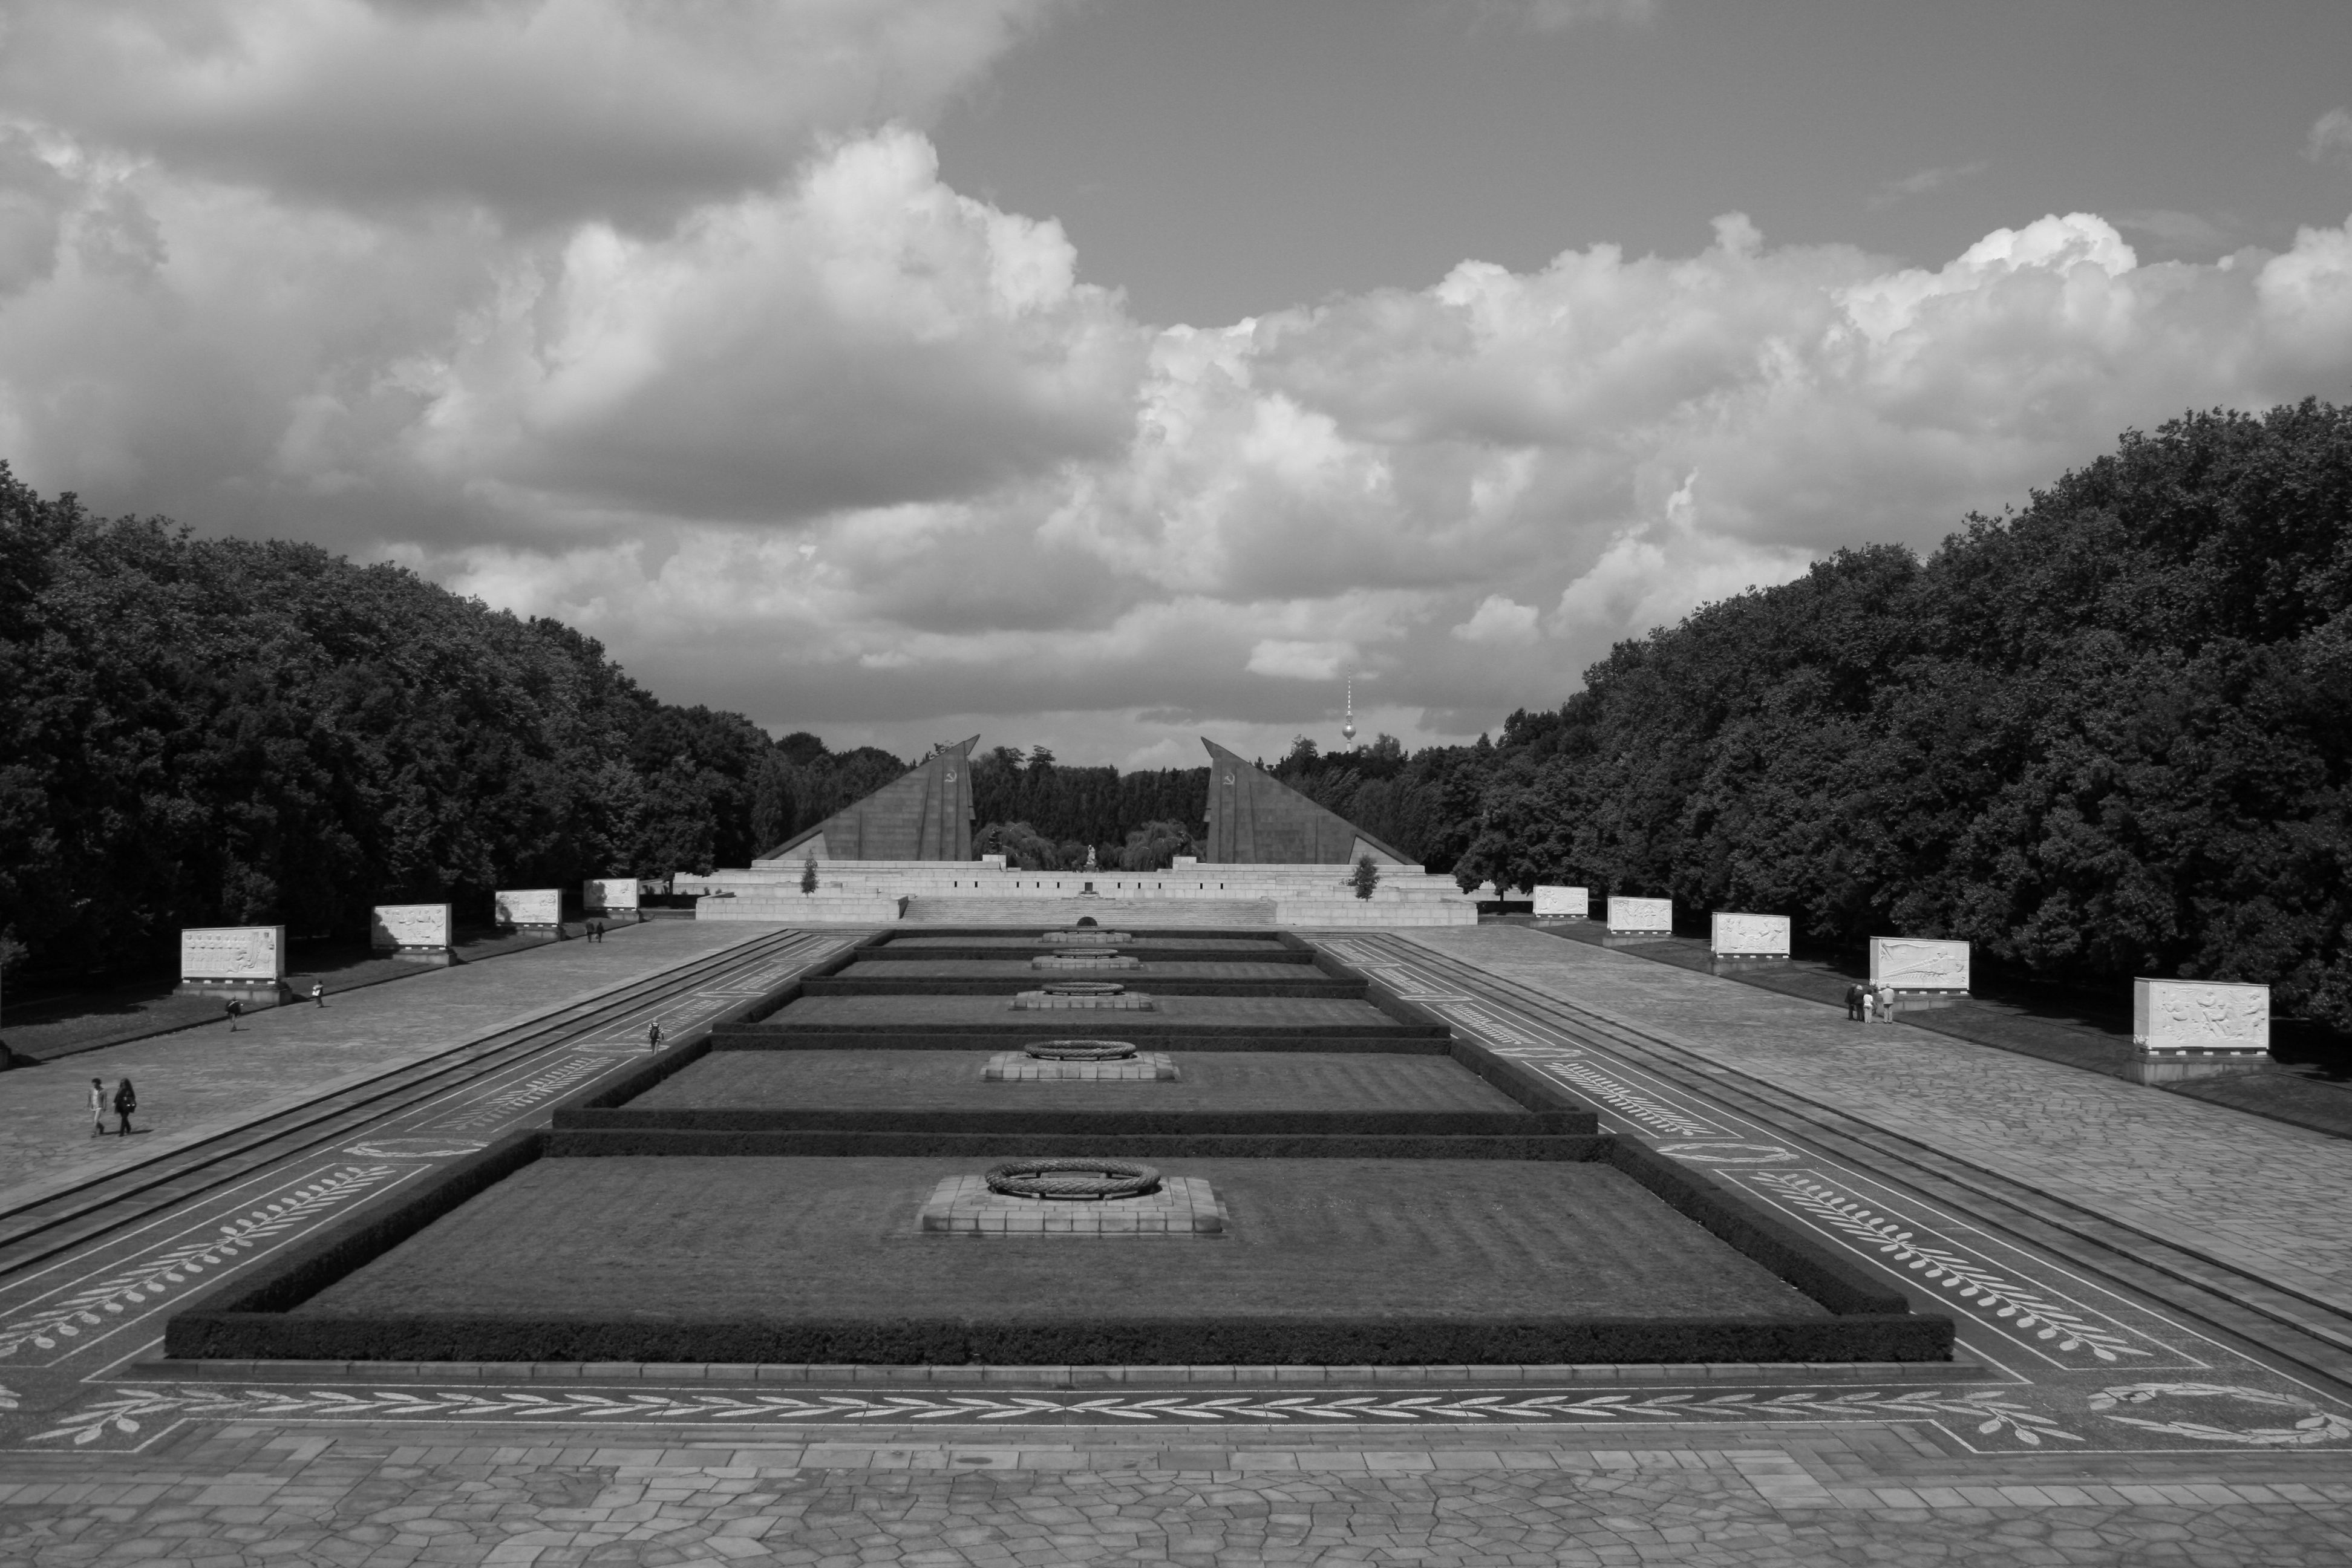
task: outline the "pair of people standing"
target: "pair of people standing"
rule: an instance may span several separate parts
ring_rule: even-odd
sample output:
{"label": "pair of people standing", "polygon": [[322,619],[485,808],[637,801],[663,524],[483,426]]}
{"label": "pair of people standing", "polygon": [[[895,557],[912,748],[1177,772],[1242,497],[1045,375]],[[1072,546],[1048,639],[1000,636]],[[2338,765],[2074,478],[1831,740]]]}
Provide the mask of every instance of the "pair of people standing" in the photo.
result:
{"label": "pair of people standing", "polygon": [[118,1137],[132,1134],[131,1117],[137,1108],[137,1098],[131,1080],[125,1076],[110,1098],[100,1079],[92,1078],[88,1102],[92,1117],[92,1136],[106,1136],[105,1119],[110,1105],[119,1121]]}

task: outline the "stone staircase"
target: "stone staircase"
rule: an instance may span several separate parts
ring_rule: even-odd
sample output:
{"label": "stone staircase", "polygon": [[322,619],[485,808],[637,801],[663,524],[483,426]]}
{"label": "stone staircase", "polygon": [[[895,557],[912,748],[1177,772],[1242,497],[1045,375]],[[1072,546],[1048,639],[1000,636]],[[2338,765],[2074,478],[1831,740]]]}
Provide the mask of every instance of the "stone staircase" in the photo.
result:
{"label": "stone staircase", "polygon": [[1271,927],[1276,924],[1276,904],[1272,899],[1226,900],[1187,898],[918,896],[908,899],[901,921],[911,924],[1018,926],[1038,930],[1068,928],[1087,915],[1107,928],[1139,929]]}

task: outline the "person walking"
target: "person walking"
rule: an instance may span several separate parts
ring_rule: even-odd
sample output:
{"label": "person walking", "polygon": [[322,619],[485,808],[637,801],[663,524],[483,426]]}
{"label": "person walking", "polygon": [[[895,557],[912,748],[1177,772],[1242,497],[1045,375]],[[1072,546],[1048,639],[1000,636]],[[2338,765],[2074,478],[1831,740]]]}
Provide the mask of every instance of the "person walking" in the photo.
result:
{"label": "person walking", "polygon": [[241,1000],[232,996],[226,1003],[226,1012],[229,1022],[229,1032],[237,1032],[242,1013]]}
{"label": "person walking", "polygon": [[1867,994],[1860,982],[1850,984],[1845,995],[1847,1016],[1850,1021],[1865,1021],[1865,1005]]}
{"label": "person walking", "polygon": [[105,1136],[107,1131],[105,1122],[108,1108],[108,1098],[101,1079],[94,1077],[90,1081],[89,1104],[92,1119],[91,1136]]}
{"label": "person walking", "polygon": [[649,1024],[647,1035],[649,1051],[658,1051],[661,1047],[663,1033],[657,1018]]}
{"label": "person walking", "polygon": [[310,992],[310,997],[317,1007],[323,1009],[325,1005],[324,999],[324,990],[322,982],[314,981]]}
{"label": "person walking", "polygon": [[131,1080],[126,1077],[120,1081],[112,1098],[112,1104],[119,1120],[118,1136],[127,1136],[132,1133],[131,1117],[137,1108],[137,1098]]}

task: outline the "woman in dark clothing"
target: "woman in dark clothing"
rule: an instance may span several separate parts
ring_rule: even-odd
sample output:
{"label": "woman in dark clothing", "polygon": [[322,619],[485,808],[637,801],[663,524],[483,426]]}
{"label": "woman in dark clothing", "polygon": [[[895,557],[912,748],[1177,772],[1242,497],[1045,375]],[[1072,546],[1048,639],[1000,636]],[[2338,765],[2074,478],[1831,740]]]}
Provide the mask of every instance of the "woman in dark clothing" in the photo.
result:
{"label": "woman in dark clothing", "polygon": [[112,1098],[112,1104],[119,1120],[119,1136],[129,1136],[132,1131],[131,1117],[137,1108],[137,1099],[131,1080],[127,1077],[121,1079]]}

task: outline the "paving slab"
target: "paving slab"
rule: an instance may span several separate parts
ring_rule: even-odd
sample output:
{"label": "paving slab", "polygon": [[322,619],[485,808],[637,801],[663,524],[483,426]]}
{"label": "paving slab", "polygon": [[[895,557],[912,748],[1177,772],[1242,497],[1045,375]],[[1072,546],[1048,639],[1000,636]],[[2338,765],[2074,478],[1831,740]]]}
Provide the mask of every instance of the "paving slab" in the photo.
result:
{"label": "paving slab", "polygon": [[[777,927],[659,921],[614,930],[604,942],[568,941],[331,996],[327,1007],[287,1005],[247,1016],[233,1033],[226,1021],[0,1074],[0,1209],[197,1142],[542,1014],[763,936]],[[102,1077],[108,1094],[126,1076],[135,1084],[138,1137],[92,1137],[85,1102],[92,1077]]]}
{"label": "paving slab", "polygon": [[1400,939],[1565,1003],[2210,1257],[2234,1264],[2343,1310],[2352,1310],[2352,1142],[2007,1051],[1895,1025],[1854,1024],[1806,1001],[1512,926],[1398,931]]}

